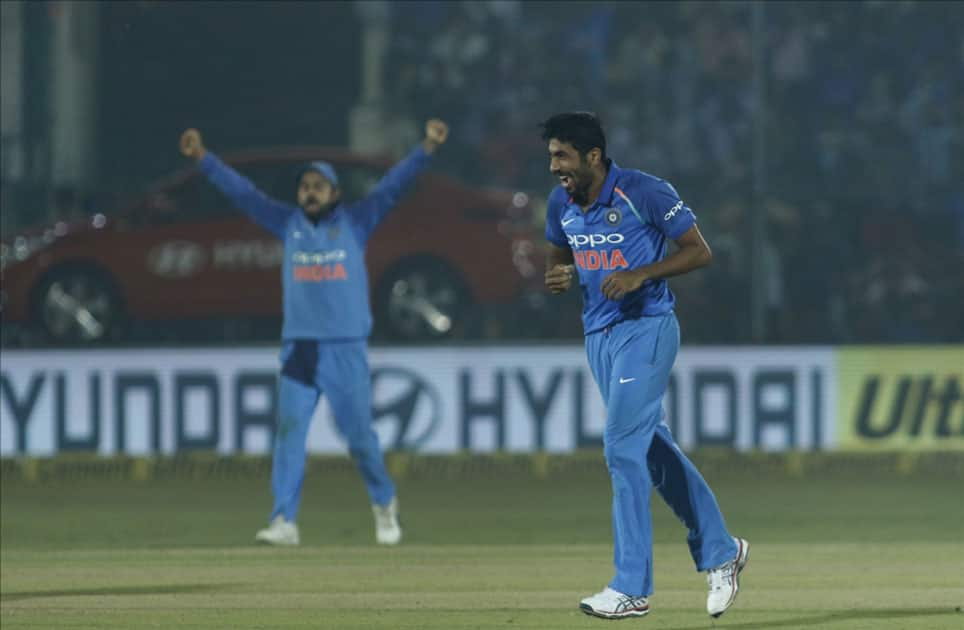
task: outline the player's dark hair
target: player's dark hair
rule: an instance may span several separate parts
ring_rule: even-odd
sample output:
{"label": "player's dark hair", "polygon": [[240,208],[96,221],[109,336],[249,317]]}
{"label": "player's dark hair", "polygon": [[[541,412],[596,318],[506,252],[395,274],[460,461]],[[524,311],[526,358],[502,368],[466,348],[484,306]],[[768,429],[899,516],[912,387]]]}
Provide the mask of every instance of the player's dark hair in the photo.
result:
{"label": "player's dark hair", "polygon": [[602,159],[606,161],[606,140],[601,121],[597,115],[591,112],[578,111],[555,114],[549,118],[540,125],[543,140],[555,139],[561,142],[570,143],[582,156],[594,148],[599,148],[602,153]]}

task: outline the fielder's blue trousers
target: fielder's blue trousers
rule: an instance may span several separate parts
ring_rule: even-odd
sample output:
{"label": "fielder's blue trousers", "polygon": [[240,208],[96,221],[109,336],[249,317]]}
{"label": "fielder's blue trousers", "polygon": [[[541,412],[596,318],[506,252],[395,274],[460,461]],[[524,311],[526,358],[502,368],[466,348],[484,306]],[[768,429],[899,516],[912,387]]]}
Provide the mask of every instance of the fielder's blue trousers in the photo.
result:
{"label": "fielder's blue trousers", "polygon": [[625,321],[586,336],[587,353],[591,369],[607,408],[604,436],[604,455],[611,479],[613,495],[612,510],[615,576],[608,586],[622,593],[635,596],[649,596],[653,591],[652,528],[650,509],[650,487],[655,486],[664,500],[689,530],[688,541],[691,554],[698,570],[703,571],[722,565],[736,556],[737,547],[729,533],[713,493],[696,468],[678,447],[663,420],[662,401],[679,347],[679,326],[674,313]]}
{"label": "fielder's blue trousers", "polygon": [[274,500],[271,519],[281,514],[287,521],[295,521],[299,510],[306,457],[306,442],[310,423],[321,394],[325,394],[331,407],[339,434],[347,441],[349,451],[364,480],[372,503],[386,505],[395,495],[395,487],[386,469],[377,436],[372,426],[371,385],[367,356],[367,340],[327,342],[300,339],[284,341],[281,353],[282,368],[279,389],[279,414],[274,446],[272,474],[272,489]]}

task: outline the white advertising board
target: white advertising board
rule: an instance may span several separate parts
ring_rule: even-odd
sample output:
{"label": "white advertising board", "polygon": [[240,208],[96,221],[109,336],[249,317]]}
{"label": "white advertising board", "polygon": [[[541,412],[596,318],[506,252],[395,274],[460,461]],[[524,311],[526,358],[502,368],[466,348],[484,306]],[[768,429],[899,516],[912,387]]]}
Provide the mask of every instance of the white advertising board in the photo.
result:
{"label": "white advertising board", "polygon": [[[4,351],[0,368],[0,456],[48,456],[67,451],[88,451],[103,454],[170,454],[194,450],[256,454],[269,452],[277,405],[278,352],[270,348],[234,349],[147,349],[104,351]],[[567,451],[600,445],[606,411],[579,345],[559,347],[539,346],[411,348],[375,348],[370,351],[375,426],[385,449],[405,448],[425,453]],[[684,448],[718,444],[744,450],[833,449],[836,399],[834,352],[831,348],[684,348],[678,357],[665,402],[666,420]],[[308,448],[311,453],[345,453],[326,404],[320,403],[309,433]]]}

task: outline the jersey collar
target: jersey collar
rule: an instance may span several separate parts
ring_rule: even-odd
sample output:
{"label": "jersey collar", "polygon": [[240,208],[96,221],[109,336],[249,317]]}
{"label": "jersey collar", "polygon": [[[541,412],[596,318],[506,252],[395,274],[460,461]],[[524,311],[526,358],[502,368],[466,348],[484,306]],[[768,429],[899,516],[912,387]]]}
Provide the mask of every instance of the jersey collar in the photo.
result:
{"label": "jersey collar", "polygon": [[[598,207],[608,207],[612,206],[616,185],[620,170],[614,160],[608,158],[609,169],[599,195],[597,199],[588,211],[592,211]],[[569,205],[575,204],[571,195],[568,200]]]}
{"label": "jersey collar", "polygon": [[620,170],[614,160],[608,159],[609,170],[596,203],[606,206],[611,206],[618,176]]}

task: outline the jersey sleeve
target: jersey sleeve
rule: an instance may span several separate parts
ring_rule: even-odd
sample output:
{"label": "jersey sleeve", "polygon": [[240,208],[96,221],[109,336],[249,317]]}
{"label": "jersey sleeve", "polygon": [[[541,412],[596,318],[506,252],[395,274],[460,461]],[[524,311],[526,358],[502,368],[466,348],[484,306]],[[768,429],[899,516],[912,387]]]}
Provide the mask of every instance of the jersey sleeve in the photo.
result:
{"label": "jersey sleeve", "polygon": [[696,216],[692,211],[680,198],[677,192],[669,182],[660,180],[657,184],[647,191],[645,199],[646,209],[650,219],[655,227],[669,238],[674,240],[679,238],[696,223]]}
{"label": "jersey sleeve", "polygon": [[430,165],[432,156],[419,145],[386,173],[368,196],[352,206],[349,213],[363,241],[367,241],[371,234],[392,208],[396,206],[417,177]]}
{"label": "jersey sleeve", "polygon": [[261,191],[248,179],[223,162],[209,150],[199,164],[200,170],[212,184],[231,200],[233,204],[245,212],[257,223],[279,238],[284,239],[286,224],[293,212],[298,211],[295,207],[270,198]]}
{"label": "jersey sleeve", "polygon": [[547,205],[545,235],[547,241],[561,248],[570,248],[561,224],[561,216],[565,206],[566,196],[565,191],[561,188],[557,186],[550,194]]}

